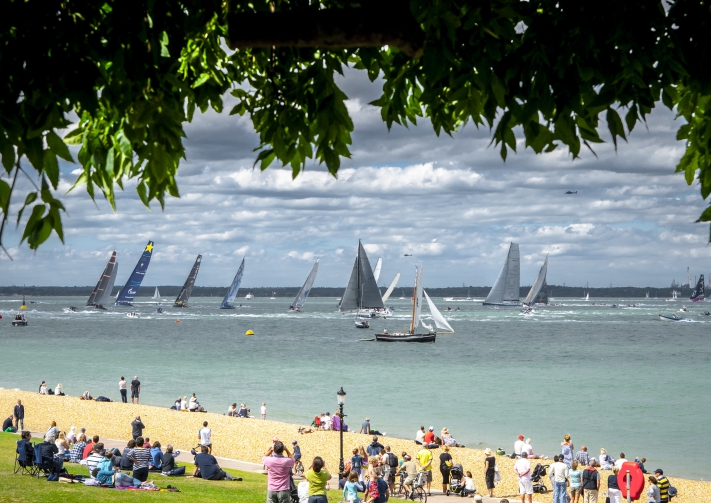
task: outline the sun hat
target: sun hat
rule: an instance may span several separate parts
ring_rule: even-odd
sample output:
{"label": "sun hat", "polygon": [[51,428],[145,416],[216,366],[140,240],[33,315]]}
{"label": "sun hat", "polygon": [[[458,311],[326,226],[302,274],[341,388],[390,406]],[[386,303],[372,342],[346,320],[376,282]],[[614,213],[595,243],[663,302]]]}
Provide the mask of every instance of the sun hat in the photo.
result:
{"label": "sun hat", "polygon": [[448,429],[449,428],[446,427],[442,428],[443,433],[444,432],[447,432],[448,434]]}
{"label": "sun hat", "polygon": [[601,454],[606,454],[606,449],[602,448],[600,450]]}
{"label": "sun hat", "polygon": [[409,460],[411,459],[411,456],[406,454],[406,455],[403,456],[404,459]]}
{"label": "sun hat", "polygon": [[491,455],[492,452],[490,448],[486,448],[484,452],[484,454],[488,456]]}

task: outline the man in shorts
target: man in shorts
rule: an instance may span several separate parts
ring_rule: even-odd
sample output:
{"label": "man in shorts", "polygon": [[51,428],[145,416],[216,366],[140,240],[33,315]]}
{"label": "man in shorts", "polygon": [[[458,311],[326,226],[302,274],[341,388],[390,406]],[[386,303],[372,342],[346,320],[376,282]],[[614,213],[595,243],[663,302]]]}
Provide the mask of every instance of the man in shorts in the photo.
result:
{"label": "man in shorts", "polygon": [[134,378],[131,382],[131,393],[132,403],[139,404],[139,400],[140,388],[141,384],[139,380],[138,381],[138,376],[134,376]]}
{"label": "man in shorts", "polygon": [[403,457],[403,463],[400,467],[397,473],[399,475],[403,470],[406,474],[406,477],[403,483],[405,486],[409,486],[411,487],[415,480],[417,475],[417,464],[413,461],[409,455],[405,454]]}
{"label": "man in shorts", "polygon": [[531,478],[531,466],[530,462],[527,458],[527,452],[521,452],[521,458],[517,460],[514,466],[514,470],[518,477],[519,485],[519,492],[521,495],[521,502],[524,503],[528,495],[528,503],[532,503],[533,486]]}
{"label": "man in shorts", "polygon": [[421,471],[425,472],[426,492],[429,497],[431,494],[432,470],[432,464],[433,456],[429,449],[429,445],[425,443],[422,450],[417,453],[417,461]]}

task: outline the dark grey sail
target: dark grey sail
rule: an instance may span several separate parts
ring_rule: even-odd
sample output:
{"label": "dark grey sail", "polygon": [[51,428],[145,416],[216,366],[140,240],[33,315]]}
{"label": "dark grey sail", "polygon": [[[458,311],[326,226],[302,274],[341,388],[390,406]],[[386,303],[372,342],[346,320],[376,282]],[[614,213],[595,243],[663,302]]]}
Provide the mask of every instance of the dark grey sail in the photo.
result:
{"label": "dark grey sail", "polygon": [[191,271],[174,303],[174,307],[186,307],[197,277],[201,262],[201,255],[198,255]]}
{"label": "dark grey sail", "polygon": [[384,305],[367,256],[362,244],[359,239],[358,253],[354,264],[349,282],[339,305],[340,312],[347,312],[356,311],[360,309],[383,309]]}
{"label": "dark grey sail", "polygon": [[104,270],[92,293],[87,301],[86,306],[95,306],[100,305],[107,289],[109,290],[114,287],[111,279],[116,263],[116,251],[114,250],[111,257],[106,265]]}

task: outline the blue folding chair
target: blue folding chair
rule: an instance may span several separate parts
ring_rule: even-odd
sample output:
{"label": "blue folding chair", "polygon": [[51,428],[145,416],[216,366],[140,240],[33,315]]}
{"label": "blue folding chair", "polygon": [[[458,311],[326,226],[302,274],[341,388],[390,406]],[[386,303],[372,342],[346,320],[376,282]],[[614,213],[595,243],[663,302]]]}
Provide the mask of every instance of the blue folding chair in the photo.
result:
{"label": "blue folding chair", "polygon": [[35,473],[38,478],[42,476],[46,476],[52,471],[53,465],[53,459],[42,456],[41,449],[41,444],[35,444],[33,450],[34,448],[34,457]]}
{"label": "blue folding chair", "polygon": [[15,474],[19,473],[22,475],[28,474],[29,475],[35,475],[36,469],[34,462],[34,450],[32,444],[23,438],[17,442],[15,463],[13,470]]}

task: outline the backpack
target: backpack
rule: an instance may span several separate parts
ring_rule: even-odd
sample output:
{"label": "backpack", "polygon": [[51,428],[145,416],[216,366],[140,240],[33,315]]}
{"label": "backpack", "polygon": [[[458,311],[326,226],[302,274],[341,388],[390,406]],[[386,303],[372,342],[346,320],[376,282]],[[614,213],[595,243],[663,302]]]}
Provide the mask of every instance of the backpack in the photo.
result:
{"label": "backpack", "polygon": [[392,468],[397,468],[398,466],[398,460],[397,456],[393,453],[388,453],[388,459],[387,461],[388,465]]}
{"label": "backpack", "polygon": [[378,479],[376,478],[375,480],[371,480],[369,486],[369,491],[370,501],[374,501],[380,497],[380,492],[378,486]]}
{"label": "backpack", "polygon": [[668,498],[670,502],[674,496],[675,498],[678,494],[678,489],[670,485],[668,489]]}

